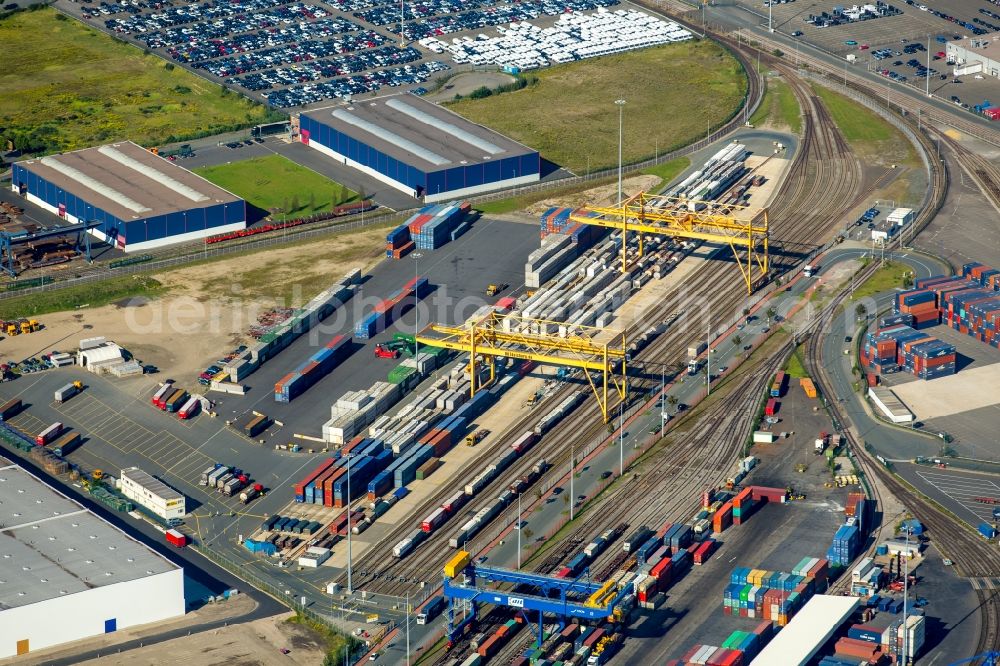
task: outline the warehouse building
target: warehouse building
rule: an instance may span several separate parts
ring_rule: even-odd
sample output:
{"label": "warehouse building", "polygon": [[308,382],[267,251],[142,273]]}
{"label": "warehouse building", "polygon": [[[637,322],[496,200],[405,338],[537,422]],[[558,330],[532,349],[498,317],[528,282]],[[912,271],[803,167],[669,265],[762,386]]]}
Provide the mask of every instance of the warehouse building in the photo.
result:
{"label": "warehouse building", "polygon": [[130,141],[14,163],[13,168],[12,189],[32,202],[74,223],[96,221],[101,224],[90,233],[127,252],[141,251],[246,228],[246,205],[243,200],[168,160],[159,157]]}
{"label": "warehouse building", "polygon": [[165,521],[179,520],[183,518],[186,512],[184,495],[171,487],[140,469],[136,467],[121,470],[121,491],[124,496]]}
{"label": "warehouse building", "polygon": [[20,467],[0,457],[0,635],[0,658],[16,656],[64,643],[183,615],[185,611],[183,570]]}
{"label": "warehouse building", "polygon": [[414,95],[397,94],[302,113],[299,118],[299,136],[303,143],[347,165],[357,169],[399,190],[428,202],[447,200],[534,182],[540,180],[540,158],[538,152]]}
{"label": "warehouse building", "polygon": [[971,37],[963,40],[948,42],[946,46],[946,55],[948,60],[955,63],[955,76],[980,73],[1000,79],[1000,41],[995,37]]}

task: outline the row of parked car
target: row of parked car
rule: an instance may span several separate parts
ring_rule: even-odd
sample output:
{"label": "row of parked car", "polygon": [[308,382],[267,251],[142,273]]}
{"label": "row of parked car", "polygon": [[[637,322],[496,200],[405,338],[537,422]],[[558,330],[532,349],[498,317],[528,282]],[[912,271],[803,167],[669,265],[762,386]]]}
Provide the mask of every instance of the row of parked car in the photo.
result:
{"label": "row of parked car", "polygon": [[202,69],[220,78],[226,78],[249,72],[263,70],[326,58],[334,60],[348,58],[367,63],[366,67],[380,66],[378,60],[380,56],[371,50],[351,55],[343,55],[379,47],[386,42],[386,38],[372,31],[366,31],[338,36],[335,40],[317,41],[311,40],[259,51],[244,52],[218,57],[225,52],[219,52],[207,56],[213,60],[207,60],[203,51],[196,60],[188,60],[185,54],[181,53],[173,57],[184,62],[193,63],[193,68]]}
{"label": "row of parked car", "polygon": [[213,364],[208,366],[198,377],[198,383],[204,386],[208,386],[214,377],[223,371],[223,367],[242,353],[246,351],[247,347],[245,345],[241,345],[227,355],[219,359]]}
{"label": "row of parked car", "polygon": [[449,66],[439,61],[428,61],[417,64],[381,70],[353,76],[286,88],[266,93],[264,96],[268,104],[278,108],[287,108],[314,103],[329,99],[346,98],[378,90],[384,86],[400,86],[426,82],[437,72],[449,70]]}
{"label": "row of parked car", "polygon": [[262,27],[249,27],[239,32],[228,31],[221,21],[196,29],[189,27],[175,27],[138,37],[150,48],[160,48],[173,49],[180,53],[207,50],[207,58],[234,53],[257,50],[312,40],[327,39],[345,33],[362,31],[361,27],[347,19],[327,17],[311,22],[286,26],[268,21],[261,21]]}
{"label": "row of parked car", "polygon": [[[407,18],[403,28],[405,38],[410,41],[417,41],[429,37],[438,37],[446,34],[474,30],[534,19],[544,16],[556,16],[569,12],[579,12],[617,5],[620,0],[531,0],[505,5],[492,5],[476,0],[471,2],[452,0],[422,0],[415,3],[408,3],[405,14]],[[382,26],[394,34],[399,34],[399,14],[398,7],[388,5],[354,13],[355,17],[375,25]]]}
{"label": "row of parked car", "polygon": [[973,24],[957,18],[946,13],[934,9],[913,0],[904,0],[907,5],[913,6],[921,10],[948,21],[960,25],[978,35],[986,34],[988,31],[978,27]]}

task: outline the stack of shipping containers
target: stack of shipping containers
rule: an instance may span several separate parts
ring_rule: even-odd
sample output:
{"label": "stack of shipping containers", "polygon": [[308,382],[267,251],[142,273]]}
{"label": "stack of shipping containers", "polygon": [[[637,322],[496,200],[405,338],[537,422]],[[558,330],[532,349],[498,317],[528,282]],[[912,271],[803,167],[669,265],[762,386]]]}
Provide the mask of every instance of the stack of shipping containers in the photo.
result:
{"label": "stack of shipping containers", "polygon": [[338,335],[290,373],[276,383],[274,391],[276,401],[287,403],[298,396],[330,372],[348,356],[351,350],[350,337]]}
{"label": "stack of shipping containers", "polygon": [[373,311],[358,321],[354,329],[354,336],[360,339],[369,339],[386,328],[405,306],[414,304],[419,299],[426,295],[429,285],[427,278],[420,277],[411,279],[404,286],[376,305]]}

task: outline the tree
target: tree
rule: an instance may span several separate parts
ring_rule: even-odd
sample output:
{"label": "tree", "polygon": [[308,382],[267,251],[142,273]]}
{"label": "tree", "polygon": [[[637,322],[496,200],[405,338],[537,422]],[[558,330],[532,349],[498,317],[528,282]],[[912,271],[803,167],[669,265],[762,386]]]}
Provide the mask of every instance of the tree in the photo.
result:
{"label": "tree", "polygon": [[363,186],[361,186],[358,190],[358,200],[363,202],[366,198],[366,194],[365,190]]}
{"label": "tree", "polygon": [[341,204],[346,202],[349,197],[348,188],[343,184],[340,185],[339,193],[336,198],[335,205]]}
{"label": "tree", "polygon": [[914,283],[913,277],[913,273],[906,273],[903,277],[902,284],[904,288],[908,289],[912,287]]}
{"label": "tree", "polygon": [[283,199],[282,212],[282,213],[286,214],[291,211],[290,210],[290,203],[287,197]]}
{"label": "tree", "polygon": [[666,399],[668,404],[673,410],[676,406],[679,402],[679,400],[676,396],[671,394],[672,395],[668,395]]}
{"label": "tree", "polygon": [[772,318],[776,316],[777,312],[776,311],[773,307],[769,307],[766,311],[767,321],[768,325],[769,325]]}
{"label": "tree", "polygon": [[855,309],[855,313],[858,319],[864,318],[867,314],[867,307],[863,304],[859,303]]}
{"label": "tree", "polygon": [[529,528],[523,528],[521,531],[525,541],[529,541],[534,535],[533,531]]}
{"label": "tree", "polygon": [[295,213],[299,211],[301,207],[298,195],[294,194],[291,200],[291,207],[289,211],[291,213]]}
{"label": "tree", "polygon": [[734,346],[739,346],[742,344],[743,340],[741,335],[738,334],[733,337],[733,342]]}
{"label": "tree", "polygon": [[310,191],[309,195],[308,204],[307,204],[310,213],[314,211],[316,207],[316,196],[314,191]]}

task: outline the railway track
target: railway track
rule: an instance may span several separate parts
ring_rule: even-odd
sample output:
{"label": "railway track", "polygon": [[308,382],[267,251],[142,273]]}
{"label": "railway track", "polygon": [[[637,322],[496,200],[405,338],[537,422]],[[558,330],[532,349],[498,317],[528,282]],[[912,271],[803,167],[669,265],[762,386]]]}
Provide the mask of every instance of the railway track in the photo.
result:
{"label": "railway track", "polygon": [[[885,489],[906,505],[909,509],[929,530],[942,554],[953,560],[956,571],[963,577],[993,577],[1000,569],[1000,550],[982,538],[961,521],[947,513],[921,493],[912,488],[879,462],[865,447],[851,428],[845,427],[843,431],[864,473],[884,485]],[[981,654],[1000,647],[1000,593],[996,590],[976,589],[982,619],[980,636],[976,650],[971,654]],[[830,384],[821,356],[823,332],[830,329],[822,324],[816,329],[822,332],[814,337],[807,344],[806,365],[822,390]],[[828,401],[829,407],[842,424],[850,423],[836,401]],[[843,300],[842,296],[833,302],[838,303]],[[877,484],[873,483],[872,488],[877,489]]]}
{"label": "railway track", "polygon": [[[891,82],[887,78],[885,87],[873,81],[849,71],[845,74],[840,65],[835,65],[800,50],[795,53],[796,62],[807,65],[811,69],[841,80],[846,77],[849,87],[863,92],[875,99],[885,100],[887,107],[894,106],[912,114],[919,112],[924,121],[932,125],[951,127],[963,133],[1000,147],[1000,131],[991,128],[972,121],[938,107],[925,101],[918,96],[913,96],[893,89]],[[788,47],[765,36],[754,34],[752,38],[768,51],[781,50]],[[726,33],[725,37],[730,40],[742,39],[735,33]]]}
{"label": "railway track", "polygon": [[[789,69],[785,74],[803,103],[806,129],[798,153],[778,195],[778,203],[772,208],[776,235],[798,242],[818,245],[832,233],[845,201],[860,202],[874,186],[862,187],[860,166],[824,108],[802,81]],[[371,585],[381,592],[392,594],[413,580],[435,580],[448,528],[432,536],[404,561],[393,561],[388,549],[412,527],[400,525],[377,545],[364,554],[357,565],[362,575],[362,585]],[[596,423],[596,409],[588,402],[564,421],[525,457],[503,476],[508,479],[520,474],[541,456],[552,462],[554,470],[561,470],[569,458],[569,438],[582,442],[605,437],[603,425]],[[741,299],[730,295],[718,279],[718,272],[705,268],[689,280],[699,286],[691,296],[695,302],[701,299],[716,312],[735,311]],[[693,336],[669,330],[644,351],[639,361],[653,357],[662,361],[674,354],[679,357],[685,344]],[[486,455],[491,455],[508,445],[513,437],[533,425],[534,417],[529,414],[518,420],[503,437],[497,439]],[[435,509],[448,494],[443,491],[426,499],[414,513],[418,516]],[[667,304],[657,309],[635,327],[640,330],[649,323],[658,321],[676,305],[668,299]],[[489,497],[504,484],[499,479],[484,490],[483,497]],[[569,388],[555,392],[550,401],[559,400]],[[831,192],[837,192],[837,198],[829,196]]]}

